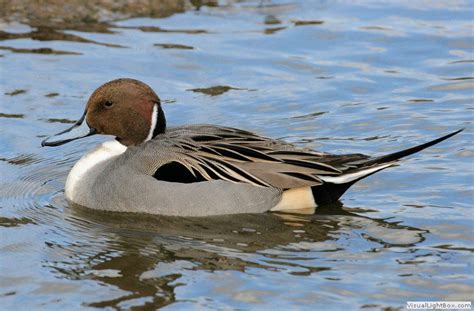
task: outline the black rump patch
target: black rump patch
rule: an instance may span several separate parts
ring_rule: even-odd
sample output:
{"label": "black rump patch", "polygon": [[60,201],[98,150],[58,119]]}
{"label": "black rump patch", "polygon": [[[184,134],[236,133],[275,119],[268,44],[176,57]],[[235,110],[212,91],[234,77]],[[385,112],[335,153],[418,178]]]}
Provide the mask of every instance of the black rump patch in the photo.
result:
{"label": "black rump patch", "polygon": [[355,181],[350,183],[342,184],[324,183],[324,184],[312,187],[313,198],[318,206],[330,204],[337,202],[342,195],[349,189],[349,187],[355,183]]}
{"label": "black rump patch", "polygon": [[195,176],[183,165],[177,162],[173,161],[162,166],[154,173],[153,177],[159,180],[170,182],[185,183],[190,183],[206,181],[206,179],[198,172],[194,170]]}

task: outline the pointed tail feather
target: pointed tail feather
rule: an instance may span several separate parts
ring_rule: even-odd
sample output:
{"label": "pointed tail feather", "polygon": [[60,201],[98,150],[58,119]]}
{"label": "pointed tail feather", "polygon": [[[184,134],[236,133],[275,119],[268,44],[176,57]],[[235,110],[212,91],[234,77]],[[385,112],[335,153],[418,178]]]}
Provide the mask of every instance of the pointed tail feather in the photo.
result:
{"label": "pointed tail feather", "polygon": [[[407,156],[411,155],[425,149],[441,142],[463,131],[465,129],[463,128],[444,136],[426,143],[419,145],[400,151],[386,155],[365,160],[360,162],[361,166],[366,167],[378,164],[386,163],[395,161]],[[358,162],[353,164],[359,164]]]}
{"label": "pointed tail feather", "polygon": [[356,182],[386,168],[396,165],[396,161],[404,157],[411,155],[441,142],[463,131],[463,128],[452,133],[426,143],[383,156],[371,158],[350,163],[352,165],[358,166],[357,168],[349,171],[338,176],[319,176],[325,183],[322,185],[313,187],[312,190],[315,201],[318,205],[331,203],[336,201]]}

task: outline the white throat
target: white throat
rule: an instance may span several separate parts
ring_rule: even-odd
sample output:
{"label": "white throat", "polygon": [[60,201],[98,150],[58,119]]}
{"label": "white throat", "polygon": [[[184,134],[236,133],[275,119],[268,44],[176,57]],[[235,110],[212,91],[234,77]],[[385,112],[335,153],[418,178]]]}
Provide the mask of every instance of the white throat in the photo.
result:
{"label": "white throat", "polygon": [[151,124],[149,132],[147,137],[145,140],[145,142],[150,140],[153,138],[153,134],[155,130],[157,122],[157,118],[158,108],[156,103],[153,107],[153,110],[151,120]]}
{"label": "white throat", "polygon": [[67,199],[77,203],[75,196],[77,193],[78,188],[83,187],[91,186],[90,184],[94,181],[95,177],[94,172],[97,172],[96,168],[100,165],[104,165],[113,158],[125,152],[127,147],[121,144],[117,141],[113,140],[113,141],[104,142],[83,156],[73,167],[68,175],[65,187],[65,195]]}

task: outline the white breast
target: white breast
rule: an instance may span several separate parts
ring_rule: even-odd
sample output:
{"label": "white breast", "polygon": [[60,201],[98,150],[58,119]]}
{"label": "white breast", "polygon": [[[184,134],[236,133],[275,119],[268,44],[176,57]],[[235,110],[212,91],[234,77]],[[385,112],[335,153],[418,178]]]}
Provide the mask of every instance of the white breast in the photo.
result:
{"label": "white breast", "polygon": [[81,158],[72,168],[68,176],[65,187],[65,195],[67,199],[74,202],[78,202],[75,197],[77,193],[78,188],[84,185],[90,185],[95,178],[95,174],[91,173],[99,171],[96,169],[99,164],[103,165],[106,162],[126,151],[127,147],[114,140],[112,140],[101,144]]}

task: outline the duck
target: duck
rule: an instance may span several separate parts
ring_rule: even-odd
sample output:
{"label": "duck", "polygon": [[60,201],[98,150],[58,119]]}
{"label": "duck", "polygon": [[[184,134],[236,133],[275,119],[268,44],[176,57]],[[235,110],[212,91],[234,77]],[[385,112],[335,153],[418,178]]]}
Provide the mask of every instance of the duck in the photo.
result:
{"label": "duck", "polygon": [[397,152],[379,156],[370,156],[358,153],[337,155],[296,146],[283,140],[270,138],[245,130],[229,127],[203,124],[168,127],[160,99],[151,87],[137,79],[121,78],[107,82],[96,89],[89,98],[82,117],[69,128],[42,141],[42,146],[54,147],[98,134],[111,135],[116,138],[100,144],[80,158],[70,171],[66,180],[64,194],[68,202],[86,208],[110,212],[129,212],[171,216],[198,217],[232,214],[275,212],[292,213],[334,203],[355,183],[377,172],[398,165],[399,160],[443,141],[459,133],[462,129],[422,144]]}

